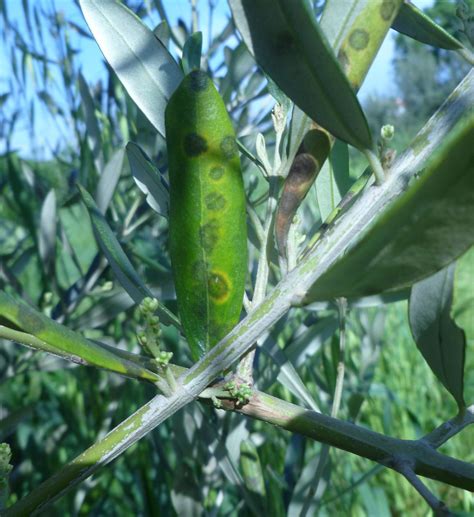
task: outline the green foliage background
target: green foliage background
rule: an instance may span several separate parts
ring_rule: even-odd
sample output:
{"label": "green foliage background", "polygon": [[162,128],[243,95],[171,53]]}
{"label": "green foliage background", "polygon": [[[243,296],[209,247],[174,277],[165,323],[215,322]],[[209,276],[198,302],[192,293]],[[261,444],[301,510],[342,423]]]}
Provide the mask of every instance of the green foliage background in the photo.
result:
{"label": "green foliage background", "polygon": [[[12,53],[11,88],[2,102],[0,133],[7,143],[7,152],[0,160],[0,287],[38,305],[45,312],[89,337],[137,351],[136,332],[142,323],[97,248],[87,215],[74,187],[76,178],[93,193],[99,184],[99,170],[127,140],[138,142],[159,167],[164,162],[164,144],[140,113],[109,69],[106,82],[90,86],[90,100],[79,94],[79,68],[71,38],[88,37],[63,14],[25,3],[25,23],[42,28],[59,42],[52,56],[40,42],[23,35],[1,2],[4,41]],[[78,489],[55,504],[53,515],[179,515],[204,512],[208,515],[258,514],[264,504],[272,516],[296,510],[314,473],[311,462],[319,455],[320,444],[232,414],[220,414],[198,402],[179,413]],[[0,341],[0,441],[9,442],[12,452],[9,504],[17,500],[153,396],[153,388],[90,368],[73,367],[61,360]],[[456,404],[427,367],[415,346],[408,327],[406,300],[386,306],[351,310],[348,317],[347,377],[340,417],[400,438],[416,438],[456,414]],[[374,135],[385,122],[396,125],[395,147],[401,150],[467,71],[459,59],[444,51],[437,52],[398,35],[395,63],[397,94],[407,110],[397,111],[394,98],[370,98],[365,107]],[[397,475],[358,457],[334,450],[316,498],[321,515],[427,515],[427,511],[412,487]],[[126,159],[106,216],[143,279],[174,309],[165,220],[150,209],[133,181]],[[335,310],[311,313],[295,310],[268,338],[287,349],[318,324],[322,331],[296,354],[299,375],[324,412],[330,408],[337,366],[337,332],[333,335]],[[269,98],[263,76],[242,46],[230,47],[222,54],[210,51],[210,63],[239,132],[249,125],[272,139],[270,114],[260,102]],[[20,156],[9,146],[19,122],[33,124],[30,106],[38,103],[72,129],[73,139],[61,142],[54,158],[45,162]],[[239,470],[238,443],[250,437],[256,445],[268,491],[266,502],[245,485]],[[429,486],[453,509],[466,515],[474,511],[472,494],[429,481]],[[260,352],[256,376],[273,394],[296,401],[284,383],[275,382],[275,366],[265,354]],[[446,444],[443,452],[467,461],[474,461],[474,431],[469,429]],[[57,230],[46,260],[41,242],[52,221],[42,214],[46,195],[54,188],[57,202]],[[185,346],[174,329],[164,329],[165,349],[173,351],[178,364],[190,364]],[[438,0],[429,14],[457,35],[452,19],[453,4]],[[250,162],[245,161],[245,181],[252,200],[259,199],[263,181]],[[471,349],[466,367],[466,400],[474,399],[474,379]],[[138,14],[156,21],[156,10],[129,1]],[[182,42],[191,31],[183,22],[172,36]],[[25,95],[33,75],[39,84],[33,95]],[[91,107],[96,114],[96,133],[86,114]],[[351,171],[355,177],[362,164],[352,156]],[[308,213],[317,196],[311,191],[304,212]],[[226,42],[231,30],[215,36]]]}

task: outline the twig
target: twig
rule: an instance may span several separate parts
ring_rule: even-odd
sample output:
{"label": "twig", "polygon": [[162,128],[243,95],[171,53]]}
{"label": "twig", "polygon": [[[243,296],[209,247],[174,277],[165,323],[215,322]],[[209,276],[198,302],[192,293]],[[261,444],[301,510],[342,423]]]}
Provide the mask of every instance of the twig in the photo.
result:
{"label": "twig", "polygon": [[453,515],[442,501],[438,499],[418,477],[410,466],[404,461],[396,470],[402,474],[425,500],[432,509],[436,516],[449,516]]}
{"label": "twig", "polygon": [[467,426],[474,423],[474,405],[471,405],[461,412],[454,418],[444,423],[421,439],[435,449],[439,448],[444,443]]}

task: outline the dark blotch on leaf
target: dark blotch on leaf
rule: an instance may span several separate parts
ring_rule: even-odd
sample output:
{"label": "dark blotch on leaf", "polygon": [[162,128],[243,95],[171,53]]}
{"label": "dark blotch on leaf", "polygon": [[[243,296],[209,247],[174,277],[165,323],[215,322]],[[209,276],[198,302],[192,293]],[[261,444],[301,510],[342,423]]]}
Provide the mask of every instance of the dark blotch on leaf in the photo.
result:
{"label": "dark blotch on leaf", "polygon": [[227,297],[230,289],[227,279],[221,274],[217,272],[211,272],[208,279],[208,283],[209,293],[212,299],[221,300]]}
{"label": "dark blotch on leaf", "polygon": [[280,55],[288,53],[295,49],[296,45],[295,44],[294,37],[290,31],[285,30],[279,33],[278,33],[275,39],[274,44],[275,51],[277,55]]}
{"label": "dark blotch on leaf", "polygon": [[211,192],[205,196],[205,200],[206,206],[209,210],[213,210],[218,211],[224,208],[226,204],[226,200],[224,196],[221,194],[217,192]]}
{"label": "dark blotch on leaf", "polygon": [[306,187],[306,184],[314,179],[315,175],[319,170],[317,162],[311,154],[307,153],[303,153],[296,156],[289,172],[287,182],[297,189],[301,187]]}
{"label": "dark blotch on leaf", "polygon": [[216,245],[219,239],[219,225],[217,220],[211,220],[204,224],[200,229],[200,233],[201,243],[204,249],[207,253],[211,253]]}
{"label": "dark blotch on leaf", "polygon": [[191,157],[195,157],[200,155],[206,152],[208,148],[205,138],[196,133],[190,133],[185,136],[184,143],[184,149],[186,154]]}
{"label": "dark blotch on leaf", "polygon": [[383,20],[387,21],[390,19],[394,12],[396,5],[395,7],[395,2],[392,0],[384,0],[381,6],[380,7],[380,13]]}
{"label": "dark blotch on leaf", "polygon": [[341,49],[338,54],[338,59],[341,66],[344,71],[347,72],[349,65],[349,61],[347,55],[345,51]]}
{"label": "dark blotch on leaf", "polygon": [[220,147],[223,154],[226,159],[230,159],[234,157],[237,153],[237,145],[234,137],[232,136],[225,136],[221,142]]}
{"label": "dark blotch on leaf", "polygon": [[363,29],[356,29],[349,35],[349,43],[351,47],[357,50],[361,50],[367,47],[370,38],[368,32]]}
{"label": "dark blotch on leaf", "polygon": [[189,75],[189,84],[191,89],[195,92],[200,92],[206,90],[208,86],[209,82],[209,78],[206,73],[200,70],[193,70]]}
{"label": "dark blotch on leaf", "polygon": [[220,166],[215,166],[209,171],[209,175],[211,179],[216,180],[218,180],[222,178],[225,172],[224,167]]}

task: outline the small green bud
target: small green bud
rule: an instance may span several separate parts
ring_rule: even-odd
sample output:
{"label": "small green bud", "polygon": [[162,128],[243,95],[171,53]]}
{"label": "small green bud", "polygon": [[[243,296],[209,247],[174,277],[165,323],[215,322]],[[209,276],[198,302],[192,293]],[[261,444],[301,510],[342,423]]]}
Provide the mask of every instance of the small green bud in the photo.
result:
{"label": "small green bud", "polygon": [[394,135],[395,129],[393,125],[383,125],[381,129],[381,138],[388,141],[392,139]]}
{"label": "small green bud", "polygon": [[215,408],[217,409],[221,409],[222,407],[222,403],[217,397],[213,396],[212,395],[211,400]]}
{"label": "small green bud", "polygon": [[112,281],[106,281],[103,285],[102,290],[105,291],[109,291],[113,289],[113,285],[114,285]]}
{"label": "small green bud", "polygon": [[149,325],[152,327],[159,327],[160,321],[158,316],[150,316],[148,320]]}
{"label": "small green bud", "polygon": [[171,360],[173,356],[173,353],[171,352],[160,351],[156,358],[157,363],[161,366],[167,366]]}

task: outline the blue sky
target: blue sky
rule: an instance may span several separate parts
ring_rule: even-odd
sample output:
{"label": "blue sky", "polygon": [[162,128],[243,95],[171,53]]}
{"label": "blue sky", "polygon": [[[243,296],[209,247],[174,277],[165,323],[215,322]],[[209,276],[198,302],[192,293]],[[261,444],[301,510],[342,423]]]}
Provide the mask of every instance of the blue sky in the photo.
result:
{"label": "blue sky", "polygon": [[[394,51],[394,37],[391,32],[386,39],[360,91],[359,96],[362,100],[372,94],[387,94],[394,93],[392,60]],[[79,61],[86,80],[93,83],[104,76],[104,64],[100,50],[94,41],[73,36],[73,44],[79,51]],[[61,132],[68,131],[68,128],[59,126],[52,123],[50,115],[44,107],[38,107],[36,134],[36,141],[40,155],[49,156],[51,151]],[[190,0],[162,0],[172,24],[177,22],[178,17],[182,17],[189,27],[190,17]],[[85,26],[81,13],[72,0],[53,0],[57,11],[63,11],[69,19],[81,26]],[[2,40],[0,43],[0,94],[8,89],[8,77],[11,72],[10,59]],[[19,126],[14,145],[24,155],[32,154],[27,124],[23,127]],[[226,0],[217,0],[213,23],[214,31],[217,31],[225,25],[229,13]],[[26,30],[23,19],[21,0],[6,0],[10,19],[18,19],[21,30]],[[204,30],[208,25],[207,0],[198,1],[198,5],[203,7],[201,14],[201,24]],[[29,0],[30,7],[45,5],[52,6],[52,0]],[[416,6],[423,8],[432,4],[432,0],[415,0]],[[146,20],[150,27],[156,26],[160,20],[156,18]],[[4,151],[0,141],[0,152]],[[208,36],[204,34],[204,41]],[[53,97],[55,92],[50,92]]]}

